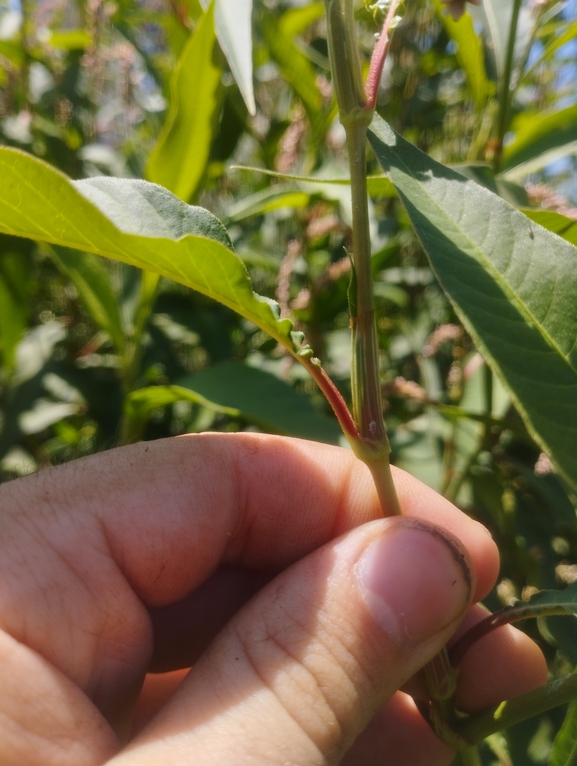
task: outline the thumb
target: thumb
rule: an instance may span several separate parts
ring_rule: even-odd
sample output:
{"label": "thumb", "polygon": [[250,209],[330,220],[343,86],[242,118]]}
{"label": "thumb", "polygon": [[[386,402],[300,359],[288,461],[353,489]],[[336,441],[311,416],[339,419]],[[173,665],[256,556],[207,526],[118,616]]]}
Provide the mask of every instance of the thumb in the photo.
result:
{"label": "thumb", "polygon": [[387,699],[444,646],[466,611],[474,589],[472,568],[463,546],[445,530],[414,519],[395,518],[371,522],[324,546],[279,575],[237,614],[202,657],[167,706],[124,752],[112,761],[113,765],[166,766],[173,764],[335,764]]}

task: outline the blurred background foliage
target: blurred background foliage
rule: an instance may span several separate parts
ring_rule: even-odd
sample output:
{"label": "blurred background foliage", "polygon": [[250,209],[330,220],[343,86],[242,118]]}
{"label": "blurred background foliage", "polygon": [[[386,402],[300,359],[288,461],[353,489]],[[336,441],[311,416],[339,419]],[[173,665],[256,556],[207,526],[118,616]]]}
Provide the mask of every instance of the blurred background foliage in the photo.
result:
{"label": "blurred background foliage", "polygon": [[[186,201],[206,207],[223,220],[258,292],[275,299],[303,332],[344,395],[349,400],[350,346],[347,301],[351,209],[346,178],[344,140],[331,91],[322,2],[259,0],[213,5],[191,0],[0,0],[0,143],[33,153],[75,179],[100,175],[147,179],[165,186]],[[219,304],[165,280],[154,290],[138,269],[6,236],[0,236],[0,477],[4,480],[130,441],[203,431],[261,430],[339,443],[339,427],[311,379],[260,330]],[[577,499],[530,437],[499,380],[484,363],[441,290],[392,187],[371,158],[373,258],[386,415],[396,463],[440,491],[490,528],[502,552],[501,582],[486,604],[494,608],[530,593],[577,580]],[[513,60],[507,61],[506,45],[513,0],[486,0],[457,23],[443,15],[441,0],[412,0],[394,37],[379,94],[379,111],[398,131],[429,154],[493,190],[544,225],[577,245],[577,187],[574,174],[577,154],[577,3],[534,0],[522,4]],[[486,763],[545,764],[564,711],[559,709],[492,739],[483,754]],[[540,641],[556,673],[577,664],[577,626],[558,617],[527,628]],[[357,11],[364,61],[368,62],[377,26],[362,5]]]}

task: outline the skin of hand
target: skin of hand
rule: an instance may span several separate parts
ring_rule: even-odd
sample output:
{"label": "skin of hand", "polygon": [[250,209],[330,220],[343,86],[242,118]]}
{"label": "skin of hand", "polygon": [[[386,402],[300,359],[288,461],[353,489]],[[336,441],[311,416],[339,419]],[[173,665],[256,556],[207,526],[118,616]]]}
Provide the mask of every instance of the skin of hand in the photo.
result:
{"label": "skin of hand", "polygon": [[[134,445],[86,458],[0,486],[0,766],[170,766],[174,764],[264,766],[342,764],[361,766],[447,766],[454,753],[430,731],[405,689],[419,695],[418,671],[459,630],[482,617],[481,607],[471,605],[489,592],[498,574],[498,551],[486,530],[431,490],[398,469],[394,476],[404,517],[382,518],[368,470],[346,450],[297,440],[253,434],[203,434]],[[546,681],[546,667],[539,649],[522,633],[508,626],[481,640],[464,658],[458,695],[464,709],[475,710],[536,687]],[[172,671],[193,666],[192,670],[147,726],[133,738],[127,734],[146,671]]]}

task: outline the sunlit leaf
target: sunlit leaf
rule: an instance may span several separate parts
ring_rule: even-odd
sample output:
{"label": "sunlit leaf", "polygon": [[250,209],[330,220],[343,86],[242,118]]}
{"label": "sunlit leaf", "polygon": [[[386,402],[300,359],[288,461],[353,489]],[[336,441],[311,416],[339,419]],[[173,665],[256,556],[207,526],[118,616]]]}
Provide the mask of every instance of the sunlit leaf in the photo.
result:
{"label": "sunlit leaf", "polygon": [[535,114],[524,113],[512,124],[515,135],[514,140],[506,146],[503,155],[503,170],[510,175],[513,169],[519,166],[519,171],[526,174],[542,167],[557,157],[577,152],[577,106],[572,106],[560,110]]}
{"label": "sunlit leaf", "polygon": [[[294,181],[309,184],[316,184],[320,185],[327,184],[350,186],[350,178],[344,177],[325,177],[321,175],[309,176],[302,176],[293,174],[281,173],[262,168],[253,167],[247,166],[235,165],[231,168],[248,171],[289,181]],[[371,196],[394,197],[396,193],[393,185],[385,175],[367,176],[367,188],[368,192]]]}
{"label": "sunlit leaf", "polygon": [[228,215],[230,221],[238,221],[251,216],[260,215],[283,208],[301,208],[308,205],[311,198],[310,194],[285,185],[276,185],[241,200],[229,208]]}
{"label": "sunlit leaf", "polygon": [[256,113],[253,82],[252,49],[252,0],[217,0],[215,12],[215,21],[217,36],[248,110],[252,116]]}
{"label": "sunlit leaf", "polygon": [[224,304],[262,328],[292,351],[291,321],[277,319],[275,304],[253,293],[248,275],[242,262],[232,250],[228,236],[221,222],[204,209],[187,205],[161,187],[143,181],[103,178],[72,182],[48,165],[17,150],[0,148],[0,231],[113,258],[167,277],[190,287]]}
{"label": "sunlit leaf", "polygon": [[[254,95],[252,55],[252,18],[253,0],[215,0],[214,22],[217,38],[250,114],[254,115],[256,111]],[[209,0],[201,0],[202,8],[207,9],[209,5]]]}
{"label": "sunlit leaf", "polygon": [[539,226],[498,197],[431,159],[392,131],[379,117],[371,126],[370,141],[381,163],[395,185],[441,284],[476,344],[509,390],[532,435],[572,483],[577,487],[577,454],[574,449],[577,431],[577,249]]}
{"label": "sunlit leaf", "polygon": [[550,231],[577,246],[577,220],[553,211],[543,210],[538,210],[526,208],[523,211],[529,218]]}
{"label": "sunlit leaf", "polygon": [[196,195],[208,162],[215,118],[221,100],[220,91],[222,69],[215,54],[216,42],[214,23],[214,3],[212,1],[185,47],[170,80],[171,94],[170,108],[160,137],[150,156],[146,169],[146,176],[150,181],[161,184],[186,202]]}
{"label": "sunlit leaf", "polygon": [[57,30],[50,32],[46,41],[51,47],[63,50],[84,50],[93,44],[92,36],[85,29],[70,29],[66,30]]}
{"label": "sunlit leaf", "polygon": [[[482,23],[489,53],[494,58],[497,76],[500,81],[503,77],[512,17],[515,0],[485,0],[478,6],[468,6],[469,12],[474,19]],[[534,24],[531,12],[526,8],[522,7],[520,11],[515,42],[514,57],[515,62],[522,59],[526,53],[534,32]]]}
{"label": "sunlit leaf", "polygon": [[481,39],[474,29],[472,19],[469,14],[464,14],[457,23],[446,11],[447,6],[439,0],[433,0],[433,4],[449,36],[453,40],[457,47],[455,55],[459,64],[465,73],[473,99],[477,110],[481,110],[485,104],[488,96],[491,92],[492,86],[486,75],[483,46]]}
{"label": "sunlit leaf", "polygon": [[569,705],[565,719],[560,729],[555,738],[548,762],[548,766],[577,766],[577,700],[573,700]]}
{"label": "sunlit leaf", "polygon": [[284,12],[279,22],[279,26],[283,34],[289,37],[294,37],[302,33],[313,23],[322,17],[325,9],[323,2],[311,2],[301,7],[291,8]]}

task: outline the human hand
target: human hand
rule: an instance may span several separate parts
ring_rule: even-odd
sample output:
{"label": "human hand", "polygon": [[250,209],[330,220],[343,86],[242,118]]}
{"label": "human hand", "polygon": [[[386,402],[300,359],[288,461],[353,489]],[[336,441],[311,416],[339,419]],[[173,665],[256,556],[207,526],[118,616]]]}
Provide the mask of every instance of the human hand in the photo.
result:
{"label": "human hand", "polygon": [[[0,594],[0,766],[149,766],[229,764],[320,764],[341,763],[439,766],[450,763],[453,753],[431,733],[408,695],[396,691],[406,684],[418,694],[417,671],[441,649],[461,623],[479,620],[478,607],[468,607],[491,589],[499,569],[496,548],[485,529],[405,473],[395,470],[395,482],[406,518],[382,519],[368,471],[347,451],[308,442],[249,434],[205,434],[140,444],[94,456],[0,486]],[[464,658],[458,697],[466,708],[475,710],[544,683],[547,671],[538,648],[523,634],[508,626],[483,639]],[[145,673],[195,666],[173,697],[142,732],[122,747]]]}

